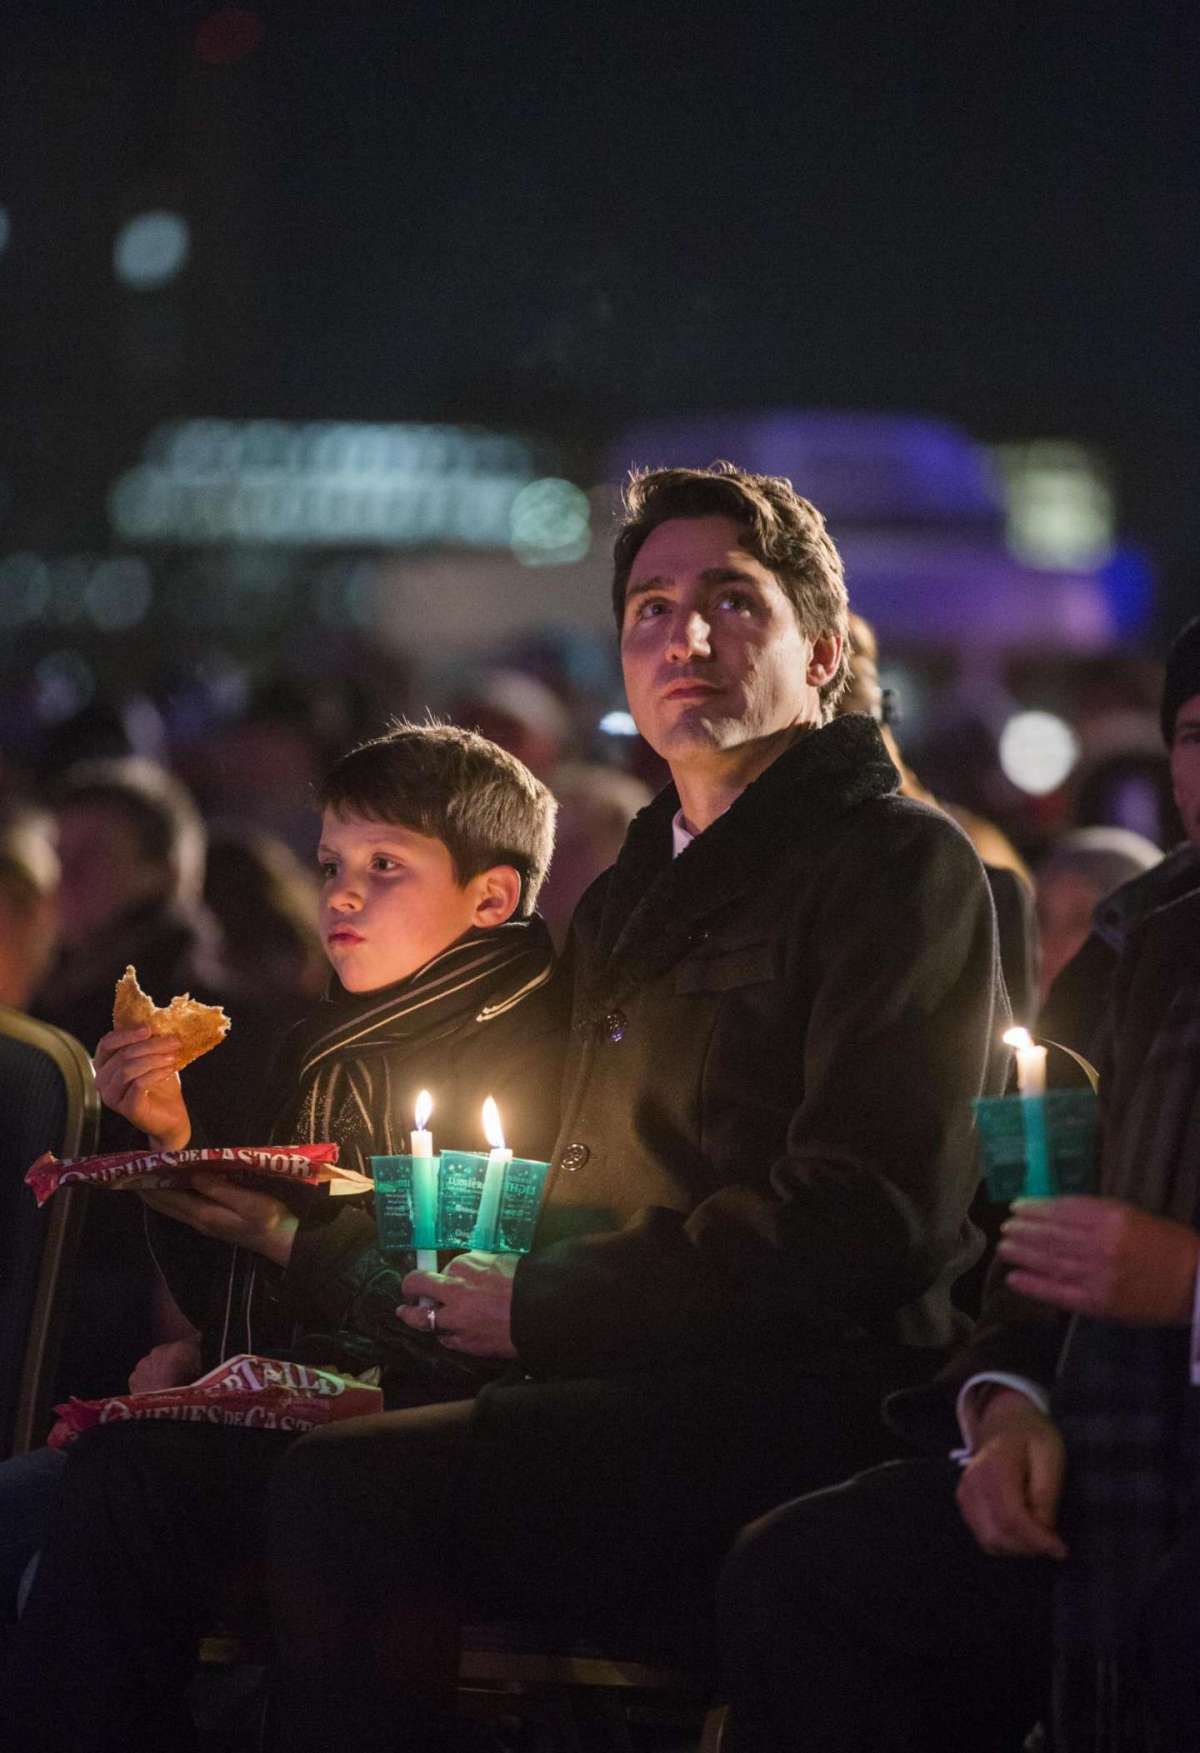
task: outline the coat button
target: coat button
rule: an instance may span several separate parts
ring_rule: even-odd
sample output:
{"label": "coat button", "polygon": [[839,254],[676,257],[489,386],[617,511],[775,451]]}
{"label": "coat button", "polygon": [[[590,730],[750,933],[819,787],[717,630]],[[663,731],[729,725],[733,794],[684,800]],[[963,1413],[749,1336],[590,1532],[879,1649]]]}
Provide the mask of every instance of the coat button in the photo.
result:
{"label": "coat button", "polygon": [[620,1010],[613,1010],[606,1015],[604,1021],[604,1028],[607,1039],[611,1042],[618,1043],[623,1039],[627,1026],[627,1018],[624,1012]]}
{"label": "coat button", "polygon": [[562,1167],[569,1171],[575,1171],[582,1167],[588,1160],[590,1153],[589,1148],[581,1142],[575,1142],[566,1146],[562,1152],[561,1161]]}

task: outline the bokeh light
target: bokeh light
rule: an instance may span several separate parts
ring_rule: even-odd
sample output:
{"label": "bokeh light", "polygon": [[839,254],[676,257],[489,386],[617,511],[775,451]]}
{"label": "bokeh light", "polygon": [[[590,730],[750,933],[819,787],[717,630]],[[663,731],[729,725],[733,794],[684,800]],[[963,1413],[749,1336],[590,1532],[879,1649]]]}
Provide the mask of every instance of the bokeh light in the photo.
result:
{"label": "bokeh light", "polygon": [[84,604],[93,622],[101,631],[114,632],[125,630],[140,623],[149,611],[153,594],[152,579],[148,565],[138,557],[128,556],[102,562],[94,571],[84,590]]}
{"label": "bokeh light", "polygon": [[127,221],[118,233],[114,245],[113,257],[114,271],[118,280],[137,290],[154,290],[167,284],[182,270],[190,249],[190,231],[186,220],[180,214],[164,210],[155,210],[139,214]]}
{"label": "bokeh light", "polygon": [[34,670],[34,695],[37,714],[44,723],[53,724],[65,721],[87,706],[96,694],[96,677],[91,665],[79,651],[69,648],[50,653],[38,662]]}
{"label": "bokeh light", "polygon": [[38,619],[45,613],[50,597],[50,577],[45,561],[39,555],[19,551],[0,560],[0,628],[16,628]]}
{"label": "bokeh light", "polygon": [[1080,748],[1075,732],[1065,721],[1053,714],[1041,711],[1029,711],[1015,714],[1005,725],[999,740],[999,758],[1002,770],[1010,782],[1029,795],[1042,796],[1054,791],[1065,782],[1078,759]]}
{"label": "bokeh light", "polygon": [[5,252],[11,237],[11,223],[9,210],[5,205],[0,205],[0,256]]}
{"label": "bokeh light", "polygon": [[530,482],[516,496],[509,511],[513,554],[526,565],[568,564],[584,558],[590,546],[590,505],[586,494],[568,481],[552,476]]}

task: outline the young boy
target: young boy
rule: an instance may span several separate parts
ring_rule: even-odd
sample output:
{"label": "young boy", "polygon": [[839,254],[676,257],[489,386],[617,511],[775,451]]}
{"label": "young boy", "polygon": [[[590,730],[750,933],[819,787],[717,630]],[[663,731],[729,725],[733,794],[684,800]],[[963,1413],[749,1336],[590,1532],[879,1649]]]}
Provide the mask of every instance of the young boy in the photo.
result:
{"label": "young boy", "polygon": [[[337,1141],[342,1164],[369,1174],[369,1156],[406,1151],[418,1091],[431,1090],[438,1138],[467,1150],[482,1144],[481,1105],[492,1094],[521,1155],[548,1157],[556,1131],[562,1028],[548,933],[533,909],[552,851],[555,804],[550,792],[514,757],[472,732],[450,726],[402,724],[342,757],[321,785],[321,934],[335,976],[326,997],[289,1037],[263,1097],[260,1136],[220,1143]],[[188,1191],[145,1193],[149,1244],[177,1301],[201,1337],[162,1348],[140,1367],[143,1387],[185,1382],[233,1351],[302,1352],[314,1361],[383,1362],[388,1400],[400,1403],[464,1391],[464,1373],[479,1369],[431,1340],[413,1339],[394,1317],[403,1270],[379,1254],[372,1215],[355,1200],[311,1199],[299,1214],[283,1200],[214,1175],[197,1175]],[[180,1149],[194,1137],[170,1039],[135,1029],[110,1031],[96,1049],[97,1082],[104,1102],[146,1133],[155,1148]]]}

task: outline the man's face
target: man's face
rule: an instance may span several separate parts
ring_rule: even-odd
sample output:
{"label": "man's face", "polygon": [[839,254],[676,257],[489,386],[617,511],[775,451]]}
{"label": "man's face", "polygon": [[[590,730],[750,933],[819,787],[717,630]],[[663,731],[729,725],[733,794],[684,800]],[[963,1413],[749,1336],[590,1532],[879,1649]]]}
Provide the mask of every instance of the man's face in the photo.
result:
{"label": "man's face", "polygon": [[369,992],[408,977],[457,940],[475,922],[480,877],[460,887],[447,846],[442,841],[400,826],[341,815],[325,810],[318,858],[323,878],[320,900],[322,944],[346,991]]}
{"label": "man's face", "polygon": [[1175,731],[1170,753],[1170,765],[1174,795],[1187,837],[1200,847],[1200,693],[1187,699],[1180,708],[1176,718]]}
{"label": "man's face", "polygon": [[630,710],[644,739],[671,765],[685,765],[799,725],[820,722],[821,711],[817,685],[831,673],[814,658],[813,644],[801,630],[791,603],[775,576],[738,545],[738,524],[724,516],[672,519],[654,528],[636,555],[627,584],[621,638],[622,667]]}

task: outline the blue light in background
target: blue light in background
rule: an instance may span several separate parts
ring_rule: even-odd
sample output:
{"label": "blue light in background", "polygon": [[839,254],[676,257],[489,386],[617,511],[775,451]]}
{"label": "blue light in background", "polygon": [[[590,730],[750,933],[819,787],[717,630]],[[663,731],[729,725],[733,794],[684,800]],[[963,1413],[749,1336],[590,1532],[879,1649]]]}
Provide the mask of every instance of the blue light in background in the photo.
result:
{"label": "blue light in background", "polygon": [[1109,560],[1099,570],[1099,577],[1119,635],[1123,637],[1141,632],[1147,624],[1153,607],[1154,593],[1154,578],[1148,561],[1143,551],[1130,543],[1117,546]]}

